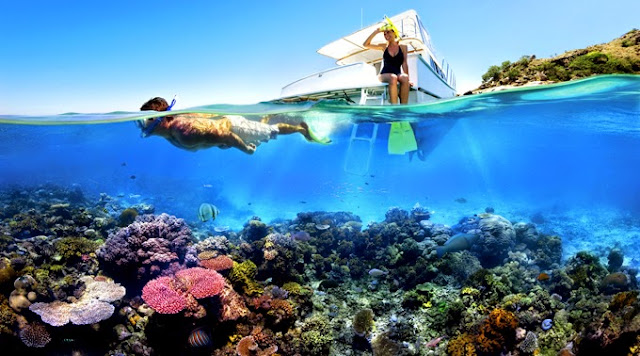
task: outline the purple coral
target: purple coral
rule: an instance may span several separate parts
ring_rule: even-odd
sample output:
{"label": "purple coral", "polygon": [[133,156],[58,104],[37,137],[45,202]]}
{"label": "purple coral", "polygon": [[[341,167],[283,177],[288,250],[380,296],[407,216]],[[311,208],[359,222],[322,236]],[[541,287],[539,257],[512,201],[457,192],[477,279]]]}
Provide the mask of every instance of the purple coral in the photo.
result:
{"label": "purple coral", "polygon": [[106,267],[119,271],[137,271],[138,276],[147,279],[163,270],[168,264],[174,262],[183,263],[189,242],[192,241],[192,232],[183,220],[163,213],[157,216],[151,214],[140,216],[131,224],[110,235],[103,246],[98,250],[97,255]]}

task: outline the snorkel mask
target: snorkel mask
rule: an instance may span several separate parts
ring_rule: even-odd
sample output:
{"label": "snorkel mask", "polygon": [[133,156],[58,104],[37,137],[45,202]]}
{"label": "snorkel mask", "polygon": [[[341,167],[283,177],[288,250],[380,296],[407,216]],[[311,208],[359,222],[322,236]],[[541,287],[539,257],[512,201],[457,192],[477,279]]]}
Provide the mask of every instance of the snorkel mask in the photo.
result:
{"label": "snorkel mask", "polygon": [[385,16],[385,20],[387,23],[380,27],[380,31],[393,31],[396,39],[399,39],[400,37],[400,33],[396,26],[393,23],[387,16]]}
{"label": "snorkel mask", "polygon": [[[145,120],[140,120],[136,121],[136,125],[142,130],[141,135],[143,138],[148,137],[157,126],[162,120],[165,116],[161,116],[156,118],[155,117],[154,121],[149,124],[150,125],[145,126]],[[169,106],[164,110],[166,111],[171,111],[176,102],[176,97],[174,94],[174,97],[171,102]]]}

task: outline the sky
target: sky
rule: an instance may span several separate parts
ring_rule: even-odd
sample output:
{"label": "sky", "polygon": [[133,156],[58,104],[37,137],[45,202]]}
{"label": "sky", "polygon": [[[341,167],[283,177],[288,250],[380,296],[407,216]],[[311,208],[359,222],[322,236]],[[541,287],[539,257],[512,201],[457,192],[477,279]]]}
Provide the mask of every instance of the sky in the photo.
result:
{"label": "sky", "polygon": [[640,25],[640,1],[636,0],[548,0],[526,1],[522,0],[378,1],[335,0],[313,1],[172,1],[68,1],[3,1],[0,25],[0,115],[50,115],[70,112],[99,113],[118,111],[137,111],[143,102],[154,96],[169,98],[178,95],[177,109],[213,104],[251,104],[277,98],[282,87],[302,77],[335,66],[334,60],[317,54],[316,50],[328,43],[382,20],[384,15],[392,16],[410,9],[416,10],[430,34],[436,51],[449,62],[455,72],[460,93],[477,87],[487,69],[506,60],[515,61],[523,55],[535,54],[539,58],[549,57],[569,50],[609,41]]}

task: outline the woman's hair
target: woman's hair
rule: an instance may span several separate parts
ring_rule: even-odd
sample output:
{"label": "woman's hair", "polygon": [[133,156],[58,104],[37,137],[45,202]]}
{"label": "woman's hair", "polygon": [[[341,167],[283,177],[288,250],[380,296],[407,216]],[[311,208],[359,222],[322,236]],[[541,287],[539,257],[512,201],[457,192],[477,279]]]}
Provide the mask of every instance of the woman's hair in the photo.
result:
{"label": "woman's hair", "polygon": [[145,103],[144,103],[140,109],[142,111],[154,110],[155,111],[166,111],[169,106],[166,100],[160,97],[156,97],[149,100]]}

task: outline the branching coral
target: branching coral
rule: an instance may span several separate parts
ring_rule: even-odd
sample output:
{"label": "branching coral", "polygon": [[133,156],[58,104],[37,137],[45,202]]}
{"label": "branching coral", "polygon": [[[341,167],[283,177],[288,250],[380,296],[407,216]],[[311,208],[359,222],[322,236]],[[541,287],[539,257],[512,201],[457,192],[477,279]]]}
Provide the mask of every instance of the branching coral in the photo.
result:
{"label": "branching coral", "polygon": [[447,346],[447,351],[449,355],[454,356],[476,356],[477,354],[475,346],[475,339],[473,336],[466,333],[464,333],[450,340]]}
{"label": "branching coral", "polygon": [[162,271],[170,262],[183,262],[188,246],[192,239],[191,231],[183,220],[167,214],[162,214],[158,216],[150,215],[139,216],[133,223],[111,235],[97,253],[106,268],[110,268],[122,275],[128,274],[132,277],[142,277],[143,280]]}
{"label": "branching coral", "polygon": [[515,332],[518,322],[514,314],[503,309],[498,308],[493,310],[481,326],[479,334],[476,341],[478,349],[484,352],[497,352],[503,347],[510,345],[514,343]]}

